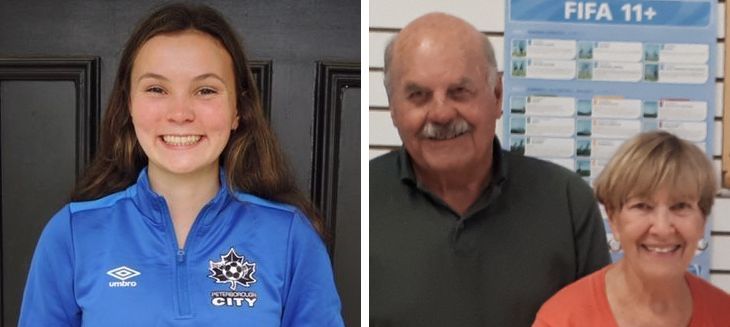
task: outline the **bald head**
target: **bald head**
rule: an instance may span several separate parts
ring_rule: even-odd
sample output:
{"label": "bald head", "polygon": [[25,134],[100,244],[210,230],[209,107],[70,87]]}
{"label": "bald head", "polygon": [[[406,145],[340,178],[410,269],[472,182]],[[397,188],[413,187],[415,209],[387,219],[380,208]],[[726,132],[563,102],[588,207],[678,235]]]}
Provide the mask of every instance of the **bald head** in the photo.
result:
{"label": "bald head", "polygon": [[411,22],[390,40],[385,50],[384,61],[384,83],[388,94],[390,95],[392,73],[398,70],[398,59],[407,60],[409,58],[400,58],[411,56],[419,50],[427,48],[436,49],[457,49],[466,53],[476,51],[484,58],[483,63],[480,67],[475,67],[483,70],[488,80],[488,84],[493,87],[497,81],[497,66],[494,51],[489,40],[472,25],[460,18],[442,13],[431,13],[422,16]]}

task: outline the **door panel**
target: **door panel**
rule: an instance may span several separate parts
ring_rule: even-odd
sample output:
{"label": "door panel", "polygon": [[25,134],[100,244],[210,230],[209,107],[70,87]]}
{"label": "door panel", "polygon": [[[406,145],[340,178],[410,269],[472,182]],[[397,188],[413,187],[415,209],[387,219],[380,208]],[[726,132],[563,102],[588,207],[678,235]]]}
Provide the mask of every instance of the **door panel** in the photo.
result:
{"label": "door panel", "polygon": [[[75,139],[76,95],[74,83],[69,81],[46,82],[32,81],[5,81],[0,84],[0,141],[2,208],[0,219],[2,223],[2,289],[4,326],[11,326],[15,324],[27,272],[36,241],[48,217],[52,215],[68,200],[69,186],[73,184],[76,174],[76,144]],[[48,267],[51,274],[54,268]]]}
{"label": "door panel", "polygon": [[99,59],[92,57],[84,58],[0,59],[0,153],[2,209],[0,213],[0,244],[3,248],[0,252],[0,302],[0,319],[6,327],[17,325],[17,317],[29,263],[36,241],[48,219],[67,201],[73,182],[88,161],[97,142],[99,83]]}
{"label": "door panel", "polygon": [[335,227],[334,260],[335,276],[338,283],[338,288],[343,304],[343,308],[346,326],[358,326],[360,322],[360,289],[348,285],[359,285],[360,277],[360,217],[360,146],[359,142],[360,128],[358,121],[361,95],[360,88],[349,88],[342,91],[342,106],[339,153],[339,159],[338,180],[343,182],[338,183],[337,188],[336,223]]}
{"label": "door panel", "polygon": [[360,150],[360,125],[359,121],[360,109],[360,64],[327,61],[318,63],[314,123],[313,166],[311,192],[311,197],[325,217],[325,227],[331,236],[330,251],[333,258],[335,276],[342,301],[346,326],[358,326],[360,322],[360,290],[358,286],[360,279]]}

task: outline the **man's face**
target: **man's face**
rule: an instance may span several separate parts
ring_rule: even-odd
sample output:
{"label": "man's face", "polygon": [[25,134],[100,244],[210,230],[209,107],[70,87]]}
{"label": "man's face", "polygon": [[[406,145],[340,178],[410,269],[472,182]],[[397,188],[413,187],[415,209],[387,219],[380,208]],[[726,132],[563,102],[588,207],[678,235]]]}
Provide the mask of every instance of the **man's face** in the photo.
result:
{"label": "man's face", "polygon": [[501,115],[501,84],[498,80],[493,87],[487,81],[487,65],[480,42],[448,42],[441,44],[424,40],[416,44],[411,43],[405,44],[393,54],[391,70],[390,105],[392,118],[406,149],[418,167],[430,172],[449,172],[480,167],[491,154],[496,121]]}

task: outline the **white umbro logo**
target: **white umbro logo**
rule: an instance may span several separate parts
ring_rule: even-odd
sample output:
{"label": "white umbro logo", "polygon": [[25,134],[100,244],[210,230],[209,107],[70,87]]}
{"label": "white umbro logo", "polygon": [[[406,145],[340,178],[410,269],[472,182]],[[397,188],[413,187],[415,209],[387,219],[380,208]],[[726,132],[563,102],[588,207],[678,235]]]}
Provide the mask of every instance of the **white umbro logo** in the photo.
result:
{"label": "white umbro logo", "polygon": [[137,283],[134,281],[127,281],[127,280],[137,276],[141,275],[141,273],[131,268],[124,266],[122,266],[111,270],[107,272],[107,275],[112,276],[120,281],[109,281],[109,287],[136,287]]}

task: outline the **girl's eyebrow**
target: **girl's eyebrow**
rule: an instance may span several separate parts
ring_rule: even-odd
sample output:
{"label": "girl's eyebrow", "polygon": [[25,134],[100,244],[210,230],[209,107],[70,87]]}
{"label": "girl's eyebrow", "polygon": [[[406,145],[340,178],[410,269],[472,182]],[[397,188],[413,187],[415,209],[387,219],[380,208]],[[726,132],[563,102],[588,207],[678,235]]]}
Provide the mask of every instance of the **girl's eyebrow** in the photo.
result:
{"label": "girl's eyebrow", "polygon": [[221,77],[214,73],[206,73],[198,76],[193,79],[194,81],[203,80],[209,78],[213,78],[217,79],[221,82],[225,84],[225,83]]}
{"label": "girl's eyebrow", "polygon": [[[139,81],[145,78],[150,78],[157,79],[165,81],[169,81],[169,79],[164,76],[160,74],[149,72],[151,73],[146,73],[141,75],[137,80],[138,81]],[[203,79],[210,78],[214,78],[224,83],[223,79],[221,77],[214,73],[206,73],[197,76],[193,78],[194,81],[205,80]]]}
{"label": "girl's eyebrow", "polygon": [[165,81],[169,81],[169,79],[162,75],[154,73],[147,73],[143,74],[136,80],[139,81],[145,78],[150,78],[157,79]]}

